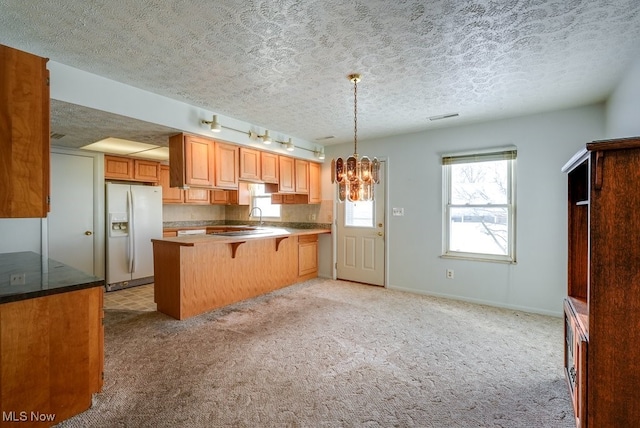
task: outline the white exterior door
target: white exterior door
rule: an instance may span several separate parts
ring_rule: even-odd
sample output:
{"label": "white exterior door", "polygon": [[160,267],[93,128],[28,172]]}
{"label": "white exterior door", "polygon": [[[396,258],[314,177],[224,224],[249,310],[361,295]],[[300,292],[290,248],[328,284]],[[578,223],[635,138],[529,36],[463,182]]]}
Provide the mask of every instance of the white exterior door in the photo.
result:
{"label": "white exterior door", "polygon": [[91,275],[95,275],[94,256],[94,161],[92,157],[57,153],[51,153],[51,207],[48,216],[48,244],[49,258],[59,261]]}
{"label": "white exterior door", "polygon": [[385,164],[383,160],[380,171],[380,183],[375,186],[374,202],[338,202],[337,211],[337,278],[380,286],[385,286],[385,190]]}

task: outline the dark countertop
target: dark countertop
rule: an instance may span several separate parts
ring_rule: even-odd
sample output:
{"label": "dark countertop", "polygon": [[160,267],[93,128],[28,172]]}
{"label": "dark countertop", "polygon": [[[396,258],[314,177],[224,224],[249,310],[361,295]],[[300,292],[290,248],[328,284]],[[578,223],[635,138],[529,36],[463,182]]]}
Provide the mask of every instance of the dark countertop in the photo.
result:
{"label": "dark countertop", "polygon": [[[93,287],[104,286],[104,279],[89,275],[76,269],[55,260],[43,258],[39,253],[27,252],[6,253],[0,254],[0,304],[89,288]],[[11,275],[24,275],[24,284],[11,285]]]}

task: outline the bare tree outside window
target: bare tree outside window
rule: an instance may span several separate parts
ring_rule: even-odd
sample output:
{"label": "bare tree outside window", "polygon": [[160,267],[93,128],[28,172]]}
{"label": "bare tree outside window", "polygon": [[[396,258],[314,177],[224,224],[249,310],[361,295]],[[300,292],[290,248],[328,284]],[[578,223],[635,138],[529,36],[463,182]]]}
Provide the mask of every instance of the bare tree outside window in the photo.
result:
{"label": "bare tree outside window", "polygon": [[513,231],[512,224],[513,207],[512,202],[512,159],[495,159],[495,155],[486,160],[479,156],[465,163],[466,158],[444,165],[447,192],[445,210],[445,255],[456,255],[468,257],[478,256],[491,258],[496,257],[513,261],[512,247]]}

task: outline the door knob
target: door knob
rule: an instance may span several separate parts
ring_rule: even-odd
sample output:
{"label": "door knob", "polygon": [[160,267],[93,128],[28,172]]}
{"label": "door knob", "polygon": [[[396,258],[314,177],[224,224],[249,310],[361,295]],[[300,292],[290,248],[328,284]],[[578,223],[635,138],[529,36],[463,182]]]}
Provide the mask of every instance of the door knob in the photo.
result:
{"label": "door knob", "polygon": [[382,223],[378,223],[378,227],[381,227],[379,228],[383,227],[383,224]]}
{"label": "door knob", "polygon": [[92,235],[92,231],[85,231],[85,232],[84,234],[88,236]]}

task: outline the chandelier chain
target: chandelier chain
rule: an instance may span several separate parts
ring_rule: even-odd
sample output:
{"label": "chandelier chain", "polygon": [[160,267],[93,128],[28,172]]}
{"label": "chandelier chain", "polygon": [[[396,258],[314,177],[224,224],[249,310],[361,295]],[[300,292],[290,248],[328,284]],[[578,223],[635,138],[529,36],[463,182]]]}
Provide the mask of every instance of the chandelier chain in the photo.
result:
{"label": "chandelier chain", "polygon": [[354,79],[354,153],[357,157],[357,81],[358,80]]}

